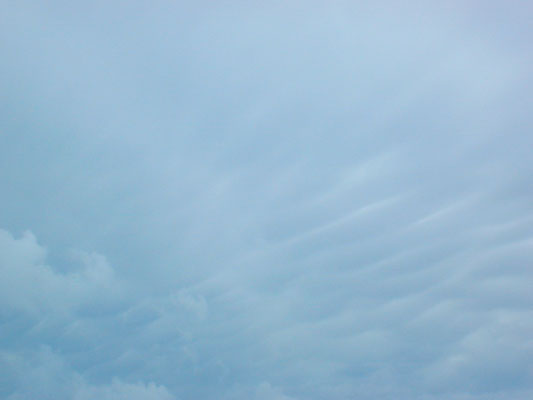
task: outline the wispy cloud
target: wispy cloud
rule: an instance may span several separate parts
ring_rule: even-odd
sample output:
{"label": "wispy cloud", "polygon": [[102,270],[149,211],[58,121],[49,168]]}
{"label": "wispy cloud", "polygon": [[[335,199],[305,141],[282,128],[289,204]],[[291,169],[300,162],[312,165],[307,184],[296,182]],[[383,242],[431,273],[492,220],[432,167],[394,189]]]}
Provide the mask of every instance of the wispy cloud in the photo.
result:
{"label": "wispy cloud", "polygon": [[56,399],[221,399],[236,400],[371,399],[466,400],[531,398],[532,394],[532,259],[531,66],[528,48],[530,6],[515,4],[500,6],[469,1],[422,5],[334,3],[205,4],[124,2],[46,3],[18,1],[0,5],[1,62],[0,71],[0,369],[0,398],[23,400],[46,396]]}

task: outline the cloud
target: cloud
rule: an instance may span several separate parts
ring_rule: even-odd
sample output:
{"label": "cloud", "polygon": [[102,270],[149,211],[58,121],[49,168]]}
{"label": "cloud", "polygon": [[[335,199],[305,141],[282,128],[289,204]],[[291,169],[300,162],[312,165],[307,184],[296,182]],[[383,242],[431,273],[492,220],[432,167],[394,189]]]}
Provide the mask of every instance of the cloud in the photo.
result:
{"label": "cloud", "polygon": [[80,308],[103,304],[110,306],[119,297],[122,290],[122,284],[115,280],[113,271],[103,256],[93,253],[76,252],[75,256],[81,265],[77,270],[66,273],[58,272],[45,263],[46,249],[37,243],[35,236],[29,231],[25,232],[21,238],[15,238],[8,232],[0,229],[0,265],[2,276],[2,297],[0,303],[6,313],[22,312],[34,315],[41,313],[50,314],[69,313]]}
{"label": "cloud", "polygon": [[2,43],[0,133],[0,274],[0,398],[88,398],[265,399],[518,399],[531,397],[531,261],[533,230],[530,96],[532,60],[527,49],[530,32],[527,7],[513,3],[505,7],[467,2],[399,6],[387,1],[376,6],[346,2],[277,2],[227,5],[160,2],[155,5],[141,2],[39,3],[19,1],[0,5]]}
{"label": "cloud", "polygon": [[94,387],[83,387],[75,394],[74,399],[77,400],[88,400],[96,398],[108,400],[120,400],[124,399],[141,400],[173,400],[174,398],[165,387],[156,385],[152,383],[146,385],[141,383],[133,384],[127,384],[115,379],[112,383],[106,386]]}
{"label": "cloud", "polygon": [[99,398],[106,399],[175,400],[165,387],[156,385],[152,383],[126,383],[116,378],[106,384],[90,384],[79,374],[72,370],[63,358],[48,347],[44,346],[37,351],[25,355],[2,352],[0,358],[4,372],[15,379],[17,386],[15,391],[5,398],[9,400],[22,400],[38,398],[46,398],[83,400]]}
{"label": "cloud", "polygon": [[280,390],[275,388],[270,384],[266,382],[262,382],[257,388],[256,393],[256,400],[290,400],[294,398],[284,395]]}

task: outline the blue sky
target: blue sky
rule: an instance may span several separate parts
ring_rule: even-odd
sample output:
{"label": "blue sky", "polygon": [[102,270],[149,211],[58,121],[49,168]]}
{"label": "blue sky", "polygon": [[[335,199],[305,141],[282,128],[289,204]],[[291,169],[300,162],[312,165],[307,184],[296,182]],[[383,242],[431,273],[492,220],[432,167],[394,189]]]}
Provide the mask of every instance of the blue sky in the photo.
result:
{"label": "blue sky", "polygon": [[10,400],[50,399],[247,400],[405,399],[510,400],[533,398],[533,215],[531,6],[526,2],[398,2],[312,1],[223,2],[125,1],[65,2],[5,1],[0,4],[0,278],[0,398]]}

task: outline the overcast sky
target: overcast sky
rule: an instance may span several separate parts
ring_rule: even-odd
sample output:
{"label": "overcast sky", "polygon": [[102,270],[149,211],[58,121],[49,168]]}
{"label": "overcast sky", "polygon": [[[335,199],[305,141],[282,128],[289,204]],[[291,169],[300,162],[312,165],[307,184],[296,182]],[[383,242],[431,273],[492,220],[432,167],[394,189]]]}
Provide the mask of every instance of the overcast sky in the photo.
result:
{"label": "overcast sky", "polygon": [[0,398],[8,400],[520,400],[533,398],[533,192],[532,35],[533,6],[527,1],[197,1],[2,1],[0,12]]}

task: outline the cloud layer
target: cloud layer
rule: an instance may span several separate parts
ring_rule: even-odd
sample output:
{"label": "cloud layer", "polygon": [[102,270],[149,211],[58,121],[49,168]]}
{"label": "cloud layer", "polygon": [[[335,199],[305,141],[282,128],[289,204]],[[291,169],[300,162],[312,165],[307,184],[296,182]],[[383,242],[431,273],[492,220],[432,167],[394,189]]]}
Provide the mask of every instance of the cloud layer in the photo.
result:
{"label": "cloud layer", "polygon": [[449,2],[446,6],[398,6],[386,1],[378,7],[348,2],[268,2],[262,5],[155,2],[34,3],[22,1],[0,5],[3,62],[0,68],[0,206],[0,397],[8,399],[194,399],[251,400],[394,399],[442,400],[523,399],[533,397],[533,271],[533,193],[531,90],[529,6]]}

